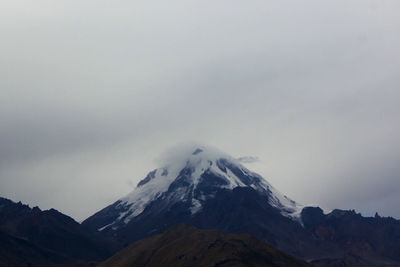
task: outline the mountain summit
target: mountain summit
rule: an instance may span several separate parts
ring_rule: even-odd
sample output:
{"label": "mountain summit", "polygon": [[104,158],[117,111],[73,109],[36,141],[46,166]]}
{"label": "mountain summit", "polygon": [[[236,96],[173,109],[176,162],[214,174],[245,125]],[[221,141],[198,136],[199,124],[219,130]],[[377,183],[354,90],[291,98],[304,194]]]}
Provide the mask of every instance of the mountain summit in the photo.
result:
{"label": "mountain summit", "polygon": [[163,203],[158,212],[166,211],[178,203],[184,203],[192,216],[200,211],[208,200],[213,199],[220,190],[232,190],[237,187],[252,188],[259,194],[268,198],[268,203],[279,210],[281,214],[296,221],[300,221],[301,206],[278,191],[262,177],[243,166],[240,161],[215,148],[202,146],[191,146],[172,152],[171,157],[164,159],[164,166],[152,171],[142,180],[138,183],[136,188],[130,193],[116,202],[113,207],[118,212],[113,212],[113,218],[97,225],[100,231],[107,229],[115,230],[127,224],[134,218],[141,214],[156,201],[162,201]]}

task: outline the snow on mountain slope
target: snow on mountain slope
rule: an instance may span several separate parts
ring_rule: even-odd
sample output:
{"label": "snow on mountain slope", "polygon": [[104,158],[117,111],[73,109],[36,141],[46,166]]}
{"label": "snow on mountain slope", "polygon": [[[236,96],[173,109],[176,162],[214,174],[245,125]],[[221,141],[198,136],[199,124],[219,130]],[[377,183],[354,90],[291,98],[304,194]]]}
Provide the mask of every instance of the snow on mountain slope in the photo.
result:
{"label": "snow on mountain slope", "polygon": [[166,157],[163,167],[152,171],[142,180],[132,192],[118,201],[117,207],[120,212],[118,218],[110,224],[100,227],[100,231],[108,227],[118,228],[118,224],[122,223],[126,224],[133,218],[141,214],[150,203],[155,200],[161,198],[170,205],[179,201],[184,201],[190,203],[190,212],[194,214],[200,211],[204,202],[213,197],[217,190],[224,189],[231,190],[236,187],[251,187],[261,194],[268,196],[270,205],[279,209],[282,215],[300,221],[300,213],[303,207],[285,196],[274,188],[263,178],[259,175],[250,171],[241,164],[240,161],[212,147],[198,146],[190,146],[176,153],[172,153]]}

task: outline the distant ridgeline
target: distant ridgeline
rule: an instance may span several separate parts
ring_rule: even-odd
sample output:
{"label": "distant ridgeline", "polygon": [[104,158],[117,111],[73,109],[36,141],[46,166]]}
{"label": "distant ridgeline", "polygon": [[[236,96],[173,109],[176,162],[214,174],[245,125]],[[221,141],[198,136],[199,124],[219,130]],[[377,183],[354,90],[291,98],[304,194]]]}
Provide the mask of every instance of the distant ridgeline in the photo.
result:
{"label": "distant ridgeline", "polygon": [[177,156],[171,156],[172,160],[147,175],[131,193],[93,215],[84,221],[83,225],[96,229],[108,236],[115,238],[124,245],[164,231],[175,224],[183,223],[203,229],[217,229],[230,233],[249,233],[290,254],[306,260],[317,259],[349,259],[355,256],[370,264],[400,262],[400,222],[392,218],[381,218],[378,214],[374,218],[363,217],[354,211],[334,210],[326,215],[319,207],[306,207],[292,200],[277,190],[261,176],[249,170],[238,160],[216,149],[202,146],[203,147],[191,147]]}
{"label": "distant ridgeline", "polygon": [[103,260],[112,255],[118,248],[117,244],[100,233],[83,226],[75,221],[71,218],[53,209],[42,211],[37,207],[31,209],[29,206],[13,202],[11,200],[0,198],[0,266],[47,266],[53,264],[64,264],[73,265],[79,262],[96,261]]}
{"label": "distant ridgeline", "polygon": [[[315,266],[400,266],[400,221],[389,217],[364,217],[354,211],[334,210],[325,214],[321,208],[304,206],[292,200],[277,190],[262,177],[243,166],[241,161],[213,148],[203,147],[192,147],[173,156],[164,165],[148,174],[131,193],[91,216],[80,224],[69,217],[53,209],[44,211],[5,199],[0,197],[0,266],[51,266],[59,264],[70,266],[93,264],[104,261],[101,266],[130,266],[147,262],[149,266],[199,266],[210,265],[263,266],[307,266],[311,263]],[[152,257],[148,251],[158,250]],[[210,232],[198,229],[216,229]],[[194,254],[202,255],[203,261]]]}

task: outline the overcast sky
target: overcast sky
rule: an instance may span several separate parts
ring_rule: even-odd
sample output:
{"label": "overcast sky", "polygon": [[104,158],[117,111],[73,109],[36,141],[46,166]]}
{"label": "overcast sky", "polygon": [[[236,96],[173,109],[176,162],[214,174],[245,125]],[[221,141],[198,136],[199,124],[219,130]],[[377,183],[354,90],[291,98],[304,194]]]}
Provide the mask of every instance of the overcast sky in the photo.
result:
{"label": "overcast sky", "polygon": [[151,170],[158,167],[157,158],[164,150],[181,142],[194,141],[215,146],[235,157],[248,156],[259,157],[259,162],[245,165],[262,175],[279,190],[300,203],[317,204],[326,208],[355,209],[368,216],[377,211],[382,215],[400,217],[400,0],[273,1],[269,0],[176,1],[28,0],[1,0],[0,8],[0,196],[39,206],[44,209],[55,208],[79,220],[83,219],[128,193]]}

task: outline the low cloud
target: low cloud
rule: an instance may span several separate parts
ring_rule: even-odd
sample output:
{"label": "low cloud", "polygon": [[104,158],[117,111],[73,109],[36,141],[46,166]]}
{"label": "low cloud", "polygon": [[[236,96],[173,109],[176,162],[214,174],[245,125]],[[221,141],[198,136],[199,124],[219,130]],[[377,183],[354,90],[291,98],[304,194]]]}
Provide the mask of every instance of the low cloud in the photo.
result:
{"label": "low cloud", "polygon": [[259,157],[253,156],[242,156],[244,157],[240,157],[236,160],[238,160],[242,163],[253,163],[258,162],[260,161]]}
{"label": "low cloud", "polygon": [[[258,155],[263,162],[244,156],[242,161],[254,163],[250,167],[265,177],[279,190],[300,203],[318,203],[327,208],[349,208],[368,211],[367,206],[383,215],[400,216],[399,168],[400,134],[399,114],[400,24],[400,1],[361,0],[341,1],[227,1],[124,1],[120,2],[64,0],[54,1],[3,0],[0,12],[0,89],[0,195],[46,208],[55,207],[80,220],[132,190],[127,180],[135,184],[161,162],[153,160],[167,148],[186,140],[195,140],[218,148],[233,156]],[[180,157],[179,151],[168,156]]]}

